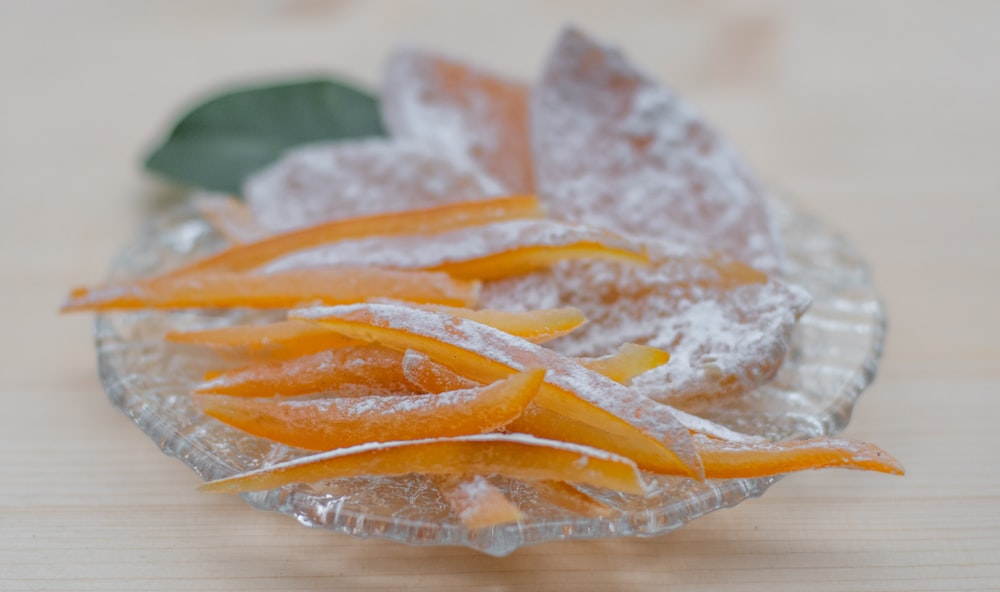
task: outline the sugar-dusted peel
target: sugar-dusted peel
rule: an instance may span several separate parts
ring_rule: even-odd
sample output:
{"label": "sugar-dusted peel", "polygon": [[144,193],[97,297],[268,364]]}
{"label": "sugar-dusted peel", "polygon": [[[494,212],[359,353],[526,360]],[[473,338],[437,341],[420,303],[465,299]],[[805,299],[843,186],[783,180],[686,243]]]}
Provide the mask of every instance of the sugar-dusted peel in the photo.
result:
{"label": "sugar-dusted peel", "polygon": [[222,371],[194,389],[196,394],[217,394],[238,397],[288,397],[319,393],[333,393],[339,396],[357,396],[385,394],[403,394],[413,390],[402,372],[403,354],[394,350],[371,344],[361,344],[335,348],[290,359],[263,363]]}
{"label": "sugar-dusted peel", "polygon": [[626,343],[619,347],[617,353],[595,358],[577,358],[576,360],[580,365],[614,380],[619,383],[627,385],[637,376],[667,363],[671,357],[668,352],[648,346],[631,343]]}
{"label": "sugar-dusted peel", "polygon": [[296,400],[270,399],[253,399],[220,395],[202,395],[195,399],[206,414],[249,433],[282,443],[312,450],[329,450],[372,442],[383,442],[469,435],[494,431],[508,424],[521,414],[537,393],[545,373],[545,369],[532,369],[486,386],[438,394],[423,395],[379,396]]}
{"label": "sugar-dusted peel", "polygon": [[[801,289],[773,278],[728,257],[651,241],[646,248],[652,262],[645,266],[623,265],[606,261],[575,261],[553,269],[550,275],[533,278],[536,283],[545,280],[559,293],[555,300],[559,305],[580,307],[589,322],[562,339],[551,342],[550,347],[570,356],[596,356],[629,341],[670,351],[670,362],[634,378],[631,387],[658,401],[697,412],[739,396],[769,381],[779,368],[789,347],[793,327],[809,305],[809,296]],[[530,293],[538,288],[530,284],[522,289]]]}
{"label": "sugar-dusted peel", "polygon": [[[165,337],[168,341],[206,346],[229,351],[247,357],[276,360],[287,359],[359,343],[344,337],[318,324],[293,320],[272,323],[255,325],[243,325],[182,332],[169,332]],[[482,310],[434,305],[417,305],[486,324],[537,343],[544,342],[567,334],[583,324],[586,320],[580,311],[571,307],[515,312],[486,309]]]}
{"label": "sugar-dusted peel", "polygon": [[[664,363],[669,359],[669,354],[660,350],[634,344],[625,344],[614,354],[599,358],[575,358],[576,363],[622,384],[628,384],[632,378]],[[409,382],[426,392],[441,392],[458,388],[466,388],[477,383],[430,359],[426,354],[413,350],[408,350],[403,358],[403,372]]]}
{"label": "sugar-dusted peel", "polygon": [[446,204],[520,192],[516,190],[504,190],[501,184],[487,175],[467,157],[451,154],[428,142],[391,138],[368,138],[355,140],[312,143],[290,150],[273,164],[251,175],[243,185],[243,197],[261,224],[273,232],[282,233],[335,220],[440,206]]}
{"label": "sugar-dusted peel", "polygon": [[700,462],[691,444],[689,433],[665,407],[638,394],[545,348],[478,323],[429,311],[387,304],[370,304],[353,306],[323,307],[293,311],[292,318],[318,322],[347,337],[376,343],[402,351],[417,350],[462,376],[485,384],[529,367],[541,366],[550,370],[534,404],[509,428],[550,439],[573,442],[615,452],[630,459],[650,471],[700,477]]}
{"label": "sugar-dusted peel", "polygon": [[253,269],[289,253],[316,247],[322,244],[374,236],[435,234],[472,226],[507,220],[543,217],[543,209],[534,195],[513,195],[504,197],[458,202],[420,209],[393,212],[331,221],[267,237],[255,242],[237,245],[172,271],[170,275],[184,275],[210,271],[244,271]]}
{"label": "sugar-dusted peel", "polygon": [[780,272],[782,257],[763,191],[734,150],[674,91],[652,80],[618,51],[572,28],[560,35],[531,97],[531,130],[538,189],[562,218],[608,227],[635,237],[662,238],[699,248],[720,251],[768,272]]}
{"label": "sugar-dusted peel", "polygon": [[806,470],[829,468],[841,468],[872,471],[900,475],[904,474],[904,469],[896,459],[878,447],[869,443],[828,438],[818,438],[777,442],[755,441],[731,442],[698,434],[694,436],[695,445],[703,461],[707,478],[722,479],[759,477]]}
{"label": "sugar-dusted peel", "polygon": [[452,509],[466,527],[472,530],[479,530],[503,524],[518,522],[525,515],[497,488],[481,475],[433,475],[432,480]]}
{"label": "sugar-dusted peel", "polygon": [[615,509],[585,493],[573,485],[564,481],[548,481],[533,482],[532,486],[540,496],[553,503],[562,507],[571,512],[591,518],[605,518],[616,513]]}
{"label": "sugar-dusted peel", "polygon": [[487,325],[535,343],[543,343],[568,334],[587,322],[581,310],[571,307],[522,311],[513,311],[486,309],[466,309],[454,307],[423,305],[422,308],[470,320]]}
{"label": "sugar-dusted peel", "polygon": [[616,490],[639,495],[644,491],[644,484],[634,463],[626,458],[600,450],[580,445],[542,439],[522,434],[482,434],[471,436],[366,444],[307,456],[261,469],[206,483],[199,488],[204,491],[226,493],[266,490],[289,484],[361,476],[388,476],[414,473],[435,474],[498,474],[525,481],[560,480]]}
{"label": "sugar-dusted peel", "polygon": [[318,352],[360,344],[355,340],[348,339],[317,324],[295,320],[253,325],[238,325],[201,330],[168,332],[165,337],[166,341],[204,346],[233,353],[238,356],[275,360],[289,359]]}
{"label": "sugar-dusted peel", "polygon": [[508,220],[433,234],[413,234],[345,240],[291,253],[267,264],[262,269],[269,272],[293,269],[346,265],[368,265],[384,268],[441,271],[458,278],[492,280],[515,276],[546,268],[563,261],[578,259],[619,261],[635,265],[648,264],[648,258],[642,246],[604,229],[551,220]]}
{"label": "sugar-dusted peel", "polygon": [[403,356],[402,365],[402,371],[408,382],[423,392],[432,393],[438,393],[477,386],[481,383],[461,376],[445,366],[434,361],[424,353],[409,348]]}
{"label": "sugar-dusted peel", "polygon": [[63,308],[63,312],[94,310],[121,310],[151,308],[247,307],[260,308],[288,308],[313,303],[345,303],[360,302],[374,298],[390,298],[395,300],[465,307],[474,304],[478,296],[479,282],[458,280],[441,273],[400,271],[373,268],[337,267],[312,270],[294,270],[266,275],[228,272],[208,272],[191,275],[166,276],[124,284],[74,290]]}
{"label": "sugar-dusted peel", "polygon": [[243,244],[260,240],[271,233],[259,223],[245,203],[231,196],[205,196],[195,200],[195,206],[198,212],[216,231],[233,244]]}
{"label": "sugar-dusted peel", "polygon": [[381,112],[392,136],[398,138],[412,138],[428,144],[445,153],[455,153],[472,160],[511,191],[532,191],[534,186],[528,131],[528,90],[526,86],[440,55],[414,50],[404,50],[395,54],[389,61],[381,96]]}

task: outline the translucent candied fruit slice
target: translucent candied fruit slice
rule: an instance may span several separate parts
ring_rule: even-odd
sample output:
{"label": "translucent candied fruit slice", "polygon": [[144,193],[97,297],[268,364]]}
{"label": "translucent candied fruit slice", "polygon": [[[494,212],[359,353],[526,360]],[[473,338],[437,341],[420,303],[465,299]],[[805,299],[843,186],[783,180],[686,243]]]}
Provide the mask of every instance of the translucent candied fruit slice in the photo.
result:
{"label": "translucent candied fruit slice", "polygon": [[[578,358],[574,360],[582,366],[622,384],[627,384],[636,376],[665,363],[669,358],[669,354],[660,350],[634,344],[625,344],[614,354],[600,358]],[[407,350],[402,363],[404,376],[415,386],[426,392],[440,392],[457,388],[464,388],[477,384],[429,358],[426,354],[413,350]]]}
{"label": "translucent candied fruit slice", "polygon": [[505,193],[500,185],[483,174],[469,162],[451,157],[437,147],[422,142],[408,142],[395,138],[317,144],[295,149],[274,164],[250,177],[243,187],[245,200],[262,225],[273,231],[284,232],[328,221],[418,208],[422,209],[459,201],[473,200]]}
{"label": "translucent candied fruit slice", "polygon": [[827,438],[819,438],[776,442],[754,441],[733,442],[711,438],[700,434],[694,436],[695,445],[704,463],[707,478],[727,479],[732,478],[751,478],[807,470],[827,468],[842,468],[872,471],[901,475],[905,472],[898,461],[877,446],[868,443]]}
{"label": "translucent candied fruit slice", "polygon": [[446,475],[435,475],[433,481],[443,496],[464,525],[471,530],[478,530],[502,524],[517,522],[525,516],[501,491],[482,476]]}
{"label": "translucent candied fruit slice", "polygon": [[396,300],[466,307],[476,303],[479,287],[478,282],[458,280],[441,273],[386,270],[374,268],[333,267],[313,270],[292,270],[270,274],[248,274],[221,272],[208,272],[178,276],[167,276],[125,284],[73,290],[62,311],[219,307],[290,308],[300,305],[314,303],[330,304],[359,302],[374,298],[390,298]]}
{"label": "translucent candied fruit slice", "polygon": [[322,351],[359,344],[356,340],[351,340],[313,323],[293,320],[254,325],[239,325],[191,331],[180,331],[168,332],[165,337],[166,341],[206,346],[230,351],[240,356],[278,360],[289,359]]}
{"label": "translucent candied fruit slice", "polygon": [[637,494],[645,489],[638,470],[630,460],[601,450],[569,443],[547,440],[522,434],[483,434],[472,436],[366,444],[312,455],[202,485],[201,489],[209,492],[232,493],[273,489],[291,483],[313,482],[347,477],[403,475],[413,473],[438,474],[498,474],[525,481],[556,479]]}
{"label": "translucent candied fruit slice", "polygon": [[287,397],[319,393],[336,393],[340,396],[356,396],[393,393],[405,393],[413,389],[402,372],[403,354],[377,345],[365,344],[327,350],[286,360],[265,363],[223,371],[195,389],[196,394],[208,393],[244,397]]}
{"label": "translucent candied fruit slice", "polygon": [[550,280],[559,292],[558,304],[580,308],[589,322],[570,334],[547,345],[570,356],[595,356],[607,353],[625,341],[670,351],[670,362],[634,378],[631,387],[656,400],[696,412],[742,394],[770,380],[778,370],[788,350],[792,329],[809,304],[809,296],[801,289],[767,277],[731,259],[651,241],[646,246],[652,263],[645,266],[632,266],[603,261],[573,261],[553,269]]}
{"label": "translucent candied fruit slice", "polygon": [[511,191],[533,191],[534,186],[528,132],[528,90],[526,86],[442,56],[416,50],[405,50],[395,54],[389,61],[381,97],[381,110],[388,129],[394,138],[412,138],[444,152],[456,153],[472,160]]}
{"label": "translucent candied fruit slice", "polygon": [[432,393],[437,393],[466,388],[474,387],[479,383],[459,375],[448,368],[432,360],[425,354],[416,350],[408,349],[403,356],[402,367],[403,374],[409,382],[423,392]]}
{"label": "translucent candied fruit slice", "polygon": [[579,364],[624,385],[629,385],[635,377],[667,363],[670,358],[670,354],[657,348],[631,343],[626,343],[619,347],[616,353],[601,357],[593,358],[576,358]]}
{"label": "translucent candied fruit slice", "polygon": [[566,307],[520,311],[512,311],[488,309],[475,310],[441,306],[425,305],[423,308],[466,319],[490,326],[535,343],[543,343],[570,333],[585,323],[586,319],[580,310],[572,307]]}
{"label": "translucent candied fruit slice", "polygon": [[[168,341],[200,345],[228,350],[238,355],[257,358],[287,359],[359,343],[344,337],[318,324],[292,320],[258,325],[243,325],[182,332],[170,332],[165,336]],[[579,310],[568,307],[518,312],[483,309],[485,310],[427,305],[432,310],[439,310],[452,315],[475,320],[537,343],[544,342],[567,334],[584,323],[585,319]]]}
{"label": "translucent candied fruit slice", "polygon": [[195,206],[201,216],[206,219],[215,230],[233,244],[240,244],[257,241],[269,234],[269,230],[261,226],[245,203],[231,196],[205,196],[195,200]]}
{"label": "translucent candied fruit slice", "polygon": [[[208,271],[244,271],[256,268],[272,260],[293,252],[310,249],[328,243],[375,236],[435,234],[497,221],[540,217],[544,214],[537,197],[529,195],[515,195],[478,200],[450,203],[431,207],[334,220],[266,237],[256,242],[237,245],[172,271],[168,275],[183,275]],[[359,260],[348,265],[363,264]]]}
{"label": "translucent candied fruit slice", "polygon": [[344,241],[292,253],[275,260],[261,269],[266,272],[344,265],[368,265],[396,269],[419,269],[444,272],[458,278],[490,280],[525,274],[569,259],[607,259],[639,264],[647,263],[647,258],[642,249],[620,236],[601,229],[549,220],[515,220],[464,228],[434,235],[418,235],[383,237]]}
{"label": "translucent candied fruit slice", "polygon": [[650,238],[665,238],[697,247],[721,251],[767,272],[779,271],[781,257],[762,191],[731,147],[718,136],[685,101],[635,68],[622,54],[570,28],[558,39],[531,100],[531,128],[538,189],[556,215]]}
{"label": "translucent candied fruit slice", "polygon": [[532,369],[486,386],[438,394],[309,399],[305,400],[257,399],[219,395],[199,395],[195,400],[206,414],[249,433],[285,444],[312,450],[329,450],[372,442],[382,442],[458,436],[491,432],[504,426],[520,415],[537,393],[545,373],[544,369]]}
{"label": "translucent candied fruit slice", "polygon": [[402,351],[415,349],[462,376],[478,382],[487,383],[533,366],[546,367],[549,371],[534,403],[510,428],[542,437],[592,446],[622,454],[648,470],[699,477],[699,461],[691,445],[689,433],[665,407],[545,348],[479,323],[420,309],[384,304],[367,304],[350,306],[322,307],[293,311],[294,318],[319,322],[350,338],[373,342]]}
{"label": "translucent candied fruit slice", "polygon": [[583,492],[573,485],[564,481],[556,481],[549,480],[536,482],[531,485],[537,493],[549,501],[558,505],[574,513],[591,518],[602,518],[607,517],[615,513],[614,509],[606,504]]}

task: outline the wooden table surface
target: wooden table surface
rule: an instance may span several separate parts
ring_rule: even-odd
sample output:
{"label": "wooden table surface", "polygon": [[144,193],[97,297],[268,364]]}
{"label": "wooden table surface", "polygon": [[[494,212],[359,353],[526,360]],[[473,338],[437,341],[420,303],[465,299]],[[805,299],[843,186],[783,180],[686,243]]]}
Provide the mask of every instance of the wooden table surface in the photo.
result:
{"label": "wooden table surface", "polygon": [[[1000,590],[1000,401],[1000,231],[1000,3],[992,2],[501,2],[380,2],[299,0],[235,2],[3,2],[0,6],[0,283],[2,326],[0,370],[0,589],[9,590],[555,590]],[[130,240],[163,188],[140,173],[139,158],[185,102],[225,84],[290,73],[337,72],[375,87],[386,55],[399,42],[420,43],[460,54],[516,76],[532,77],[560,26],[568,20],[617,43],[657,77],[674,83],[738,145],[764,179],[843,231],[868,258],[891,317],[887,346],[877,381],[862,397],[846,435],[879,442],[906,463],[906,478],[838,471],[792,475],[761,498],[705,517],[670,535],[650,539],[542,544],[499,560],[460,548],[415,548],[308,529],[281,515],[255,511],[235,497],[198,494],[195,473],[165,455],[108,402],[97,379],[90,318],[55,313],[68,287],[102,279],[115,252]]]}

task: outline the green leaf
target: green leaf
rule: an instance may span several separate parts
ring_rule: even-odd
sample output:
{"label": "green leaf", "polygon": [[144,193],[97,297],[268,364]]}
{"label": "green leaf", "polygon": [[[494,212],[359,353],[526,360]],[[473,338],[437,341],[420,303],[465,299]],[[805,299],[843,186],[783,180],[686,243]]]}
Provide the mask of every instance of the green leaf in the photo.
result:
{"label": "green leaf", "polygon": [[178,182],[213,190],[239,194],[244,179],[250,174],[274,161],[290,148],[311,142],[358,138],[384,135],[376,97],[335,80],[309,80],[283,83],[228,92],[206,101],[183,116],[163,143],[146,157],[145,168]]}

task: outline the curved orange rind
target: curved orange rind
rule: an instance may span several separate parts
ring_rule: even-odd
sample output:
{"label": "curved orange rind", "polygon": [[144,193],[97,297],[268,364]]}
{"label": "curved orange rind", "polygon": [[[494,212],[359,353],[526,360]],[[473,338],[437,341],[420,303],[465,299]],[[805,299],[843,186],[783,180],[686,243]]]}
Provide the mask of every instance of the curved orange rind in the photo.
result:
{"label": "curved orange rind", "polygon": [[249,433],[282,443],[312,450],[329,450],[372,442],[384,442],[469,435],[494,431],[508,424],[521,414],[537,393],[545,373],[545,369],[531,369],[490,385],[438,394],[308,399],[304,400],[256,399],[215,395],[200,395],[195,400],[206,414]]}
{"label": "curved orange rind", "polygon": [[[268,324],[250,325],[240,325],[202,330],[167,333],[164,339],[168,341],[219,348],[257,357],[276,359],[286,359],[359,343],[344,337],[318,324],[292,320],[287,320]],[[567,334],[583,324],[586,320],[579,310],[571,307],[515,312],[496,310],[482,310],[434,305],[417,305],[425,308],[476,321],[537,343],[545,342]]]}
{"label": "curved orange rind", "polygon": [[550,439],[573,442],[615,452],[633,460],[641,467],[652,471],[700,477],[700,462],[693,449],[688,431],[676,420],[666,407],[633,393],[611,380],[545,348],[479,323],[419,309],[387,304],[367,304],[354,306],[322,307],[293,311],[292,318],[320,323],[349,338],[376,343],[404,352],[409,349],[417,350],[462,376],[481,383],[488,383],[529,367],[544,367],[550,370],[534,404],[509,428]]}
{"label": "curved orange rind", "polygon": [[623,385],[629,385],[633,378],[667,363],[670,358],[669,353],[660,349],[640,344],[627,343],[622,345],[616,353],[596,358],[575,358],[579,364],[593,371],[603,375]]}
{"label": "curved orange rind", "polygon": [[645,485],[635,464],[628,459],[602,450],[565,442],[547,440],[523,434],[482,434],[471,436],[366,444],[312,455],[261,469],[206,483],[199,488],[203,491],[225,493],[267,490],[290,484],[360,476],[388,476],[414,473],[431,474],[497,474],[525,481],[560,480],[616,490],[626,493],[641,494]]}
{"label": "curved orange rind", "polygon": [[392,269],[438,271],[463,279],[496,280],[525,274],[569,260],[596,260],[617,261],[633,265],[644,265],[650,260],[642,246],[609,231],[593,227],[547,219],[543,220],[506,220],[434,234],[411,234],[395,236],[384,236],[335,242],[311,249],[299,250],[269,262],[260,270],[268,272],[350,265],[371,266]]}
{"label": "curved orange rind", "polygon": [[209,272],[190,275],[167,276],[130,283],[74,291],[62,308],[63,312],[148,309],[243,307],[280,309],[315,303],[327,304],[361,302],[374,298],[390,298],[395,300],[468,307],[477,301],[480,284],[475,281],[458,280],[441,273],[387,270],[375,268],[334,267],[314,270],[294,270],[265,275],[222,272]]}
{"label": "curved orange rind", "polygon": [[403,353],[368,343],[341,347],[289,359],[261,363],[245,367],[226,370],[216,373],[194,390],[195,394],[216,394],[234,397],[290,397],[319,393],[333,393],[342,396],[357,396],[387,394],[404,394],[413,390],[403,373]]}
{"label": "curved orange rind", "polygon": [[869,443],[828,438],[817,438],[776,442],[759,441],[747,442],[731,442],[712,438],[702,435],[694,435],[694,443],[704,464],[706,477],[714,479],[751,478],[824,468],[842,468],[871,471],[900,475],[904,473],[902,466],[897,460],[880,448]]}
{"label": "curved orange rind", "polygon": [[475,226],[506,220],[543,217],[544,212],[538,198],[532,195],[515,195],[502,197],[458,202],[420,209],[386,213],[331,221],[266,237],[258,241],[235,246],[170,272],[174,276],[210,271],[247,271],[289,253],[312,248],[323,244],[365,237],[440,233],[470,226]]}

